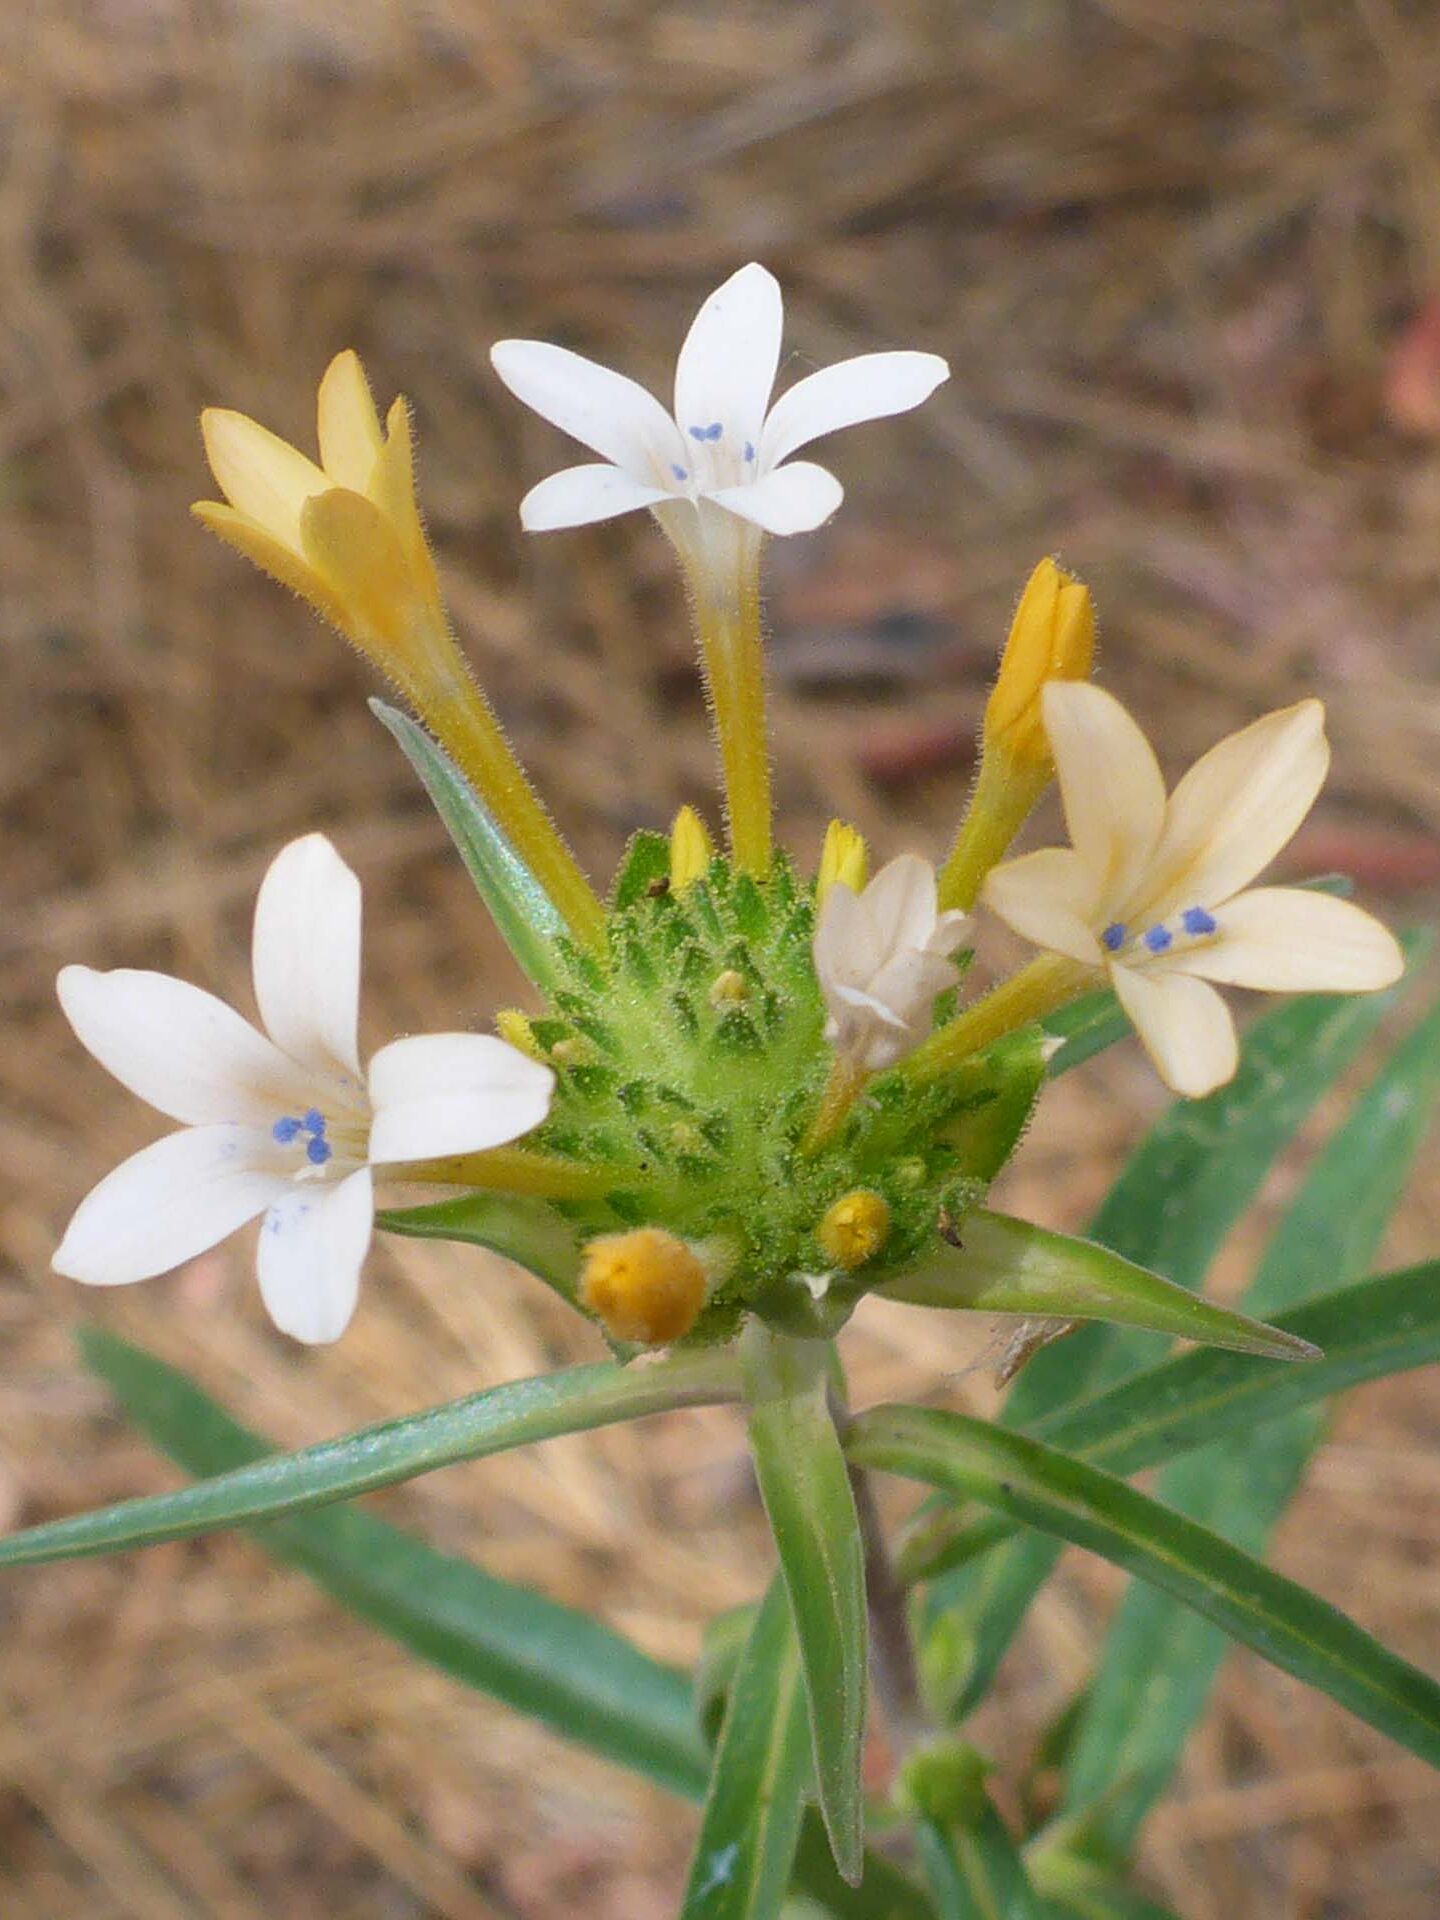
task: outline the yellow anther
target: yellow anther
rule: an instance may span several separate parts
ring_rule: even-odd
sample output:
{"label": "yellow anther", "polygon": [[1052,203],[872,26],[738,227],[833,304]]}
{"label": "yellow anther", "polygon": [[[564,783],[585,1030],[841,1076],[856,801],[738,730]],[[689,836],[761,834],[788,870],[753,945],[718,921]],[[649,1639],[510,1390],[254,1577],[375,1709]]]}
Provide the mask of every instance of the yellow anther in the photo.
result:
{"label": "yellow anther", "polygon": [[516,1008],[505,1008],[496,1013],[495,1024],[498,1035],[518,1051],[537,1061],[544,1061],[544,1052],[536,1038],[529,1018]]}
{"label": "yellow anther", "polygon": [[616,1339],[662,1346],[680,1338],[693,1326],[705,1302],[708,1276],[700,1259],[686,1243],[664,1229],[649,1227],[590,1240],[584,1251],[579,1299]]}
{"label": "yellow anther", "polygon": [[675,892],[682,892],[704,876],[714,855],[714,843],[706,825],[694,808],[687,805],[680,808],[673,823],[670,840],[670,885]]}
{"label": "yellow anther", "polygon": [[816,902],[822,902],[835,883],[842,882],[855,892],[860,892],[866,884],[868,876],[868,850],[863,836],[853,827],[837,819],[832,819],[826,831],[816,882]]}
{"label": "yellow anther", "polygon": [[1094,610],[1089,590],[1046,558],[1034,569],[1018,603],[984,719],[983,742],[985,750],[998,749],[1016,766],[1044,767],[1047,778],[1052,763],[1041,710],[1042,687],[1051,679],[1086,680],[1092,670],[1095,642]]}
{"label": "yellow anther", "polygon": [[718,1011],[739,1005],[749,998],[750,986],[744,975],[735,969],[726,969],[719,974],[709,988],[708,995],[709,1004]]}
{"label": "yellow anther", "polygon": [[840,1267],[851,1270],[861,1267],[879,1252],[888,1238],[891,1218],[889,1205],[881,1195],[869,1189],[857,1189],[839,1199],[828,1209],[816,1229],[816,1238],[827,1257]]}

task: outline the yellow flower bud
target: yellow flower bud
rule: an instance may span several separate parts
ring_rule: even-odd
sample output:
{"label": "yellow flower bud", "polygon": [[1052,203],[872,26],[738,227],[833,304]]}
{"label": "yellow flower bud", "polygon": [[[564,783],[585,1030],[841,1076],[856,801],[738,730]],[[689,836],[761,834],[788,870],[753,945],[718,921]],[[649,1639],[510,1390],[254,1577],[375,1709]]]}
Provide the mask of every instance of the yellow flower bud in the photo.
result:
{"label": "yellow flower bud", "polygon": [[495,1024],[498,1036],[520,1052],[537,1061],[544,1061],[544,1052],[536,1038],[529,1018],[518,1009],[506,1008],[496,1014]]}
{"label": "yellow flower bud", "polygon": [[1093,661],[1096,628],[1089,590],[1046,558],[1034,569],[1018,604],[1002,656],[998,677],[985,712],[983,736],[984,750],[998,749],[1013,763],[1050,769],[1050,753],[1042,718],[1041,693],[1048,679],[1088,679]]}
{"label": "yellow flower bud", "polygon": [[705,874],[714,855],[714,843],[706,825],[694,808],[686,804],[677,813],[672,828],[670,844],[670,885],[675,892],[682,892]]}
{"label": "yellow flower bud", "polygon": [[717,976],[708,991],[709,1004],[717,1010],[726,1009],[743,1003],[749,996],[749,984],[743,974],[734,969],[726,969]]}
{"label": "yellow flower bud", "polygon": [[839,1199],[828,1209],[816,1229],[816,1238],[827,1257],[843,1269],[852,1270],[864,1265],[880,1251],[888,1238],[890,1226],[890,1208],[883,1196],[871,1190],[857,1189]]}
{"label": "yellow flower bud", "polygon": [[661,1346],[679,1339],[693,1326],[704,1304],[707,1290],[707,1272],[695,1252],[683,1240],[660,1228],[648,1227],[590,1240],[584,1251],[580,1290],[580,1300],[616,1339]]}
{"label": "yellow flower bud", "polygon": [[822,902],[835,883],[841,882],[858,894],[866,885],[868,874],[868,851],[865,840],[855,828],[837,819],[832,819],[826,831],[816,882],[816,902]]}

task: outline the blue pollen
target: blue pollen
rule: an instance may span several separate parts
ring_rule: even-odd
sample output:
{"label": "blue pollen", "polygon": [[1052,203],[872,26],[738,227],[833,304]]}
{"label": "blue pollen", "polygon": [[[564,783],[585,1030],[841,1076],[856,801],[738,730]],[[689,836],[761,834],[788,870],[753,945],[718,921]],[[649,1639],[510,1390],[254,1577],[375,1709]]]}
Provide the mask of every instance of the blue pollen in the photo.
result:
{"label": "blue pollen", "polygon": [[1182,924],[1185,932],[1191,936],[1209,935],[1217,932],[1217,921],[1208,911],[1197,906],[1186,909],[1182,916]]}
{"label": "blue pollen", "polygon": [[687,469],[677,464],[672,463],[671,470],[673,477],[679,482],[685,482],[689,477]]}
{"label": "blue pollen", "polygon": [[1104,929],[1101,935],[1101,942],[1106,950],[1113,953],[1123,945],[1126,937],[1126,929],[1122,922],[1113,922]]}
{"label": "blue pollen", "polygon": [[306,1147],[306,1156],[311,1165],[322,1166],[332,1157],[333,1149],[325,1140],[317,1135],[309,1140]]}
{"label": "blue pollen", "polygon": [[756,453],[753,444],[747,441],[744,448],[743,458],[746,463],[753,463],[756,457]]}
{"label": "blue pollen", "polygon": [[324,1116],[318,1108],[313,1107],[304,1114],[302,1125],[304,1130],[318,1137],[323,1137],[326,1130],[326,1121]]}
{"label": "blue pollen", "polygon": [[275,1122],[272,1128],[272,1136],[277,1143],[283,1145],[290,1145],[303,1129],[302,1120],[289,1116],[284,1116]]}
{"label": "blue pollen", "polygon": [[698,442],[717,442],[723,435],[723,423],[718,421],[706,426],[696,426],[692,425],[689,429],[690,436]]}
{"label": "blue pollen", "polygon": [[1173,944],[1173,936],[1163,924],[1156,924],[1147,930],[1143,937],[1143,943],[1150,952],[1157,954],[1164,952]]}

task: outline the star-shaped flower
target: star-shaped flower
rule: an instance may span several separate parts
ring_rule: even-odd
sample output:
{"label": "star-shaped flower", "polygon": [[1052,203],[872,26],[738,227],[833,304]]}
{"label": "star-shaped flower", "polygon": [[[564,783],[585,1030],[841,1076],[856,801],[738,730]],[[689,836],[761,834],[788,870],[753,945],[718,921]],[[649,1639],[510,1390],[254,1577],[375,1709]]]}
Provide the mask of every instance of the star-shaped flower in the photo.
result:
{"label": "star-shaped flower", "polygon": [[711,503],[771,534],[786,535],[811,530],[831,515],[844,497],[840,482],[824,468],[789,456],[816,439],[847,426],[907,411],[924,401],[950,370],[935,354],[907,351],[874,353],[843,361],[800,380],[769,405],[780,356],[783,310],[780,286],[766,268],[752,262],[735,273],[703,303],[676,362],[673,417],[639,384],[566,349],[541,342],[506,339],[491,349],[495,370],[514,394],[548,421],[604,456],[603,463],[567,468],[534,486],[521,503],[522,526],[532,532],[593,523],[642,507],[665,510],[677,503]]}
{"label": "star-shaped flower", "polygon": [[1274,712],[1221,741],[1197,762],[1167,799],[1159,766],[1144,734],[1116,699],[1091,684],[1051,681],[1043,690],[1044,713],[1072,847],[1034,852],[992,869],[980,897],[1025,939],[1086,966],[1104,970],[1163,1079],[1179,1094],[1203,1096],[1232,1078],[1239,1059],[1233,1018],[1209,981],[1273,991],[1370,991],[1393,984],[1404,968],[1396,939],[1373,917],[1346,901],[1305,889],[1249,885],[1293,837],[1318,795],[1330,763],[1322,704],[1313,698]]}
{"label": "star-shaped flower", "polygon": [[361,921],[360,883],[323,835],[313,834],[289,844],[272,863],[257,898],[252,973],[264,1034],[219,999],[181,980],[157,972],[66,967],[57,981],[62,1007],[83,1044],[128,1089],[184,1126],[123,1162],[82,1201],[52,1261],[57,1272],[96,1286],[124,1284],[170,1270],[264,1213],[256,1264],[262,1297],[277,1327],[310,1344],[338,1339],[353,1313],[374,1215],[372,1166],[485,1150],[524,1135],[547,1116],[553,1073],[494,1036],[460,1033],[412,1037],[382,1047],[362,1071],[357,1046]]}
{"label": "star-shaped flower", "polygon": [[971,922],[964,912],[938,912],[935,870],[918,855],[901,855],[890,862],[859,892],[837,879],[825,895],[814,934],[814,963],[828,1015],[826,1033],[838,1055],[868,1073],[892,1066],[926,1036],[936,996],[957,981],[956,969],[950,957],[965,938]]}

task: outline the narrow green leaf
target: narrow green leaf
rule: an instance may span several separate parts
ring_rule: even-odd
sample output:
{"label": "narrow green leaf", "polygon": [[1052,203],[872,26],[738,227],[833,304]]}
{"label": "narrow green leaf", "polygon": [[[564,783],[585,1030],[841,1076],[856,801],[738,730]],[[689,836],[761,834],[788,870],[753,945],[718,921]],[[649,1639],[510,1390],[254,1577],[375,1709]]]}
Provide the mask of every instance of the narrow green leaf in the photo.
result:
{"label": "narrow green leaf", "polygon": [[573,1302],[576,1293],[581,1256],[579,1239],[572,1227],[547,1203],[518,1196],[506,1196],[477,1191],[429,1204],[377,1213],[377,1226],[406,1236],[473,1244],[509,1258]]}
{"label": "narrow green leaf", "polygon": [[922,1306],[1075,1319],[1098,1319],[1247,1353],[1288,1360],[1314,1360],[1316,1350],[1286,1333],[1208,1301],[1092,1241],[1059,1234],[1001,1214],[978,1209],[964,1217],[960,1247],[942,1246],[925,1266],[877,1290],[886,1297]]}
{"label": "narrow green leaf", "polygon": [[536,985],[548,991],[560,983],[557,940],[567,931],[558,910],[505,836],[496,820],[438,744],[410,717],[382,700],[371,698],[369,707],[398,743],[419,778],[452,839],[480,895],[519,966]]}
{"label": "narrow green leaf", "polygon": [[[94,1555],[267,1519],[354,1497],[455,1463],[685,1405],[707,1404],[739,1398],[739,1372],[732,1357],[718,1350],[674,1355],[636,1368],[601,1363],[505,1384],[419,1414],[401,1417],[287,1455],[275,1454],[172,1493],[149,1496],[35,1527],[0,1540],[0,1567]],[[172,1392],[180,1405],[191,1403],[198,1390],[182,1375],[93,1327],[78,1336],[87,1364],[103,1374],[143,1379],[152,1409]]]}
{"label": "narrow green leaf", "polygon": [[[271,1522],[254,1531],[273,1556],[301,1570],[345,1607],[437,1668],[551,1726],[554,1730],[690,1799],[701,1797],[709,1766],[693,1712],[688,1676],[655,1662],[590,1616],[482,1571],[358,1510],[337,1508]],[[152,1441],[191,1474],[219,1474],[263,1459],[269,1443],[238,1424],[180,1372],[114,1336],[92,1332],[83,1341],[85,1357]]]}
{"label": "narrow green leaf", "polygon": [[938,1920],[934,1906],[915,1883],[883,1855],[870,1849],[865,1855],[863,1876],[857,1885],[851,1886],[839,1878],[822,1822],[813,1810],[807,1810],[802,1826],[794,1874],[794,1887],[816,1902],[832,1920]]}
{"label": "narrow green leaf", "polygon": [[1027,1876],[1025,1866],[1009,1832],[994,1805],[986,1797],[972,1825],[949,1827],[922,1813],[915,1826],[917,1854],[942,1920],[1043,1920],[1044,1909]]}
{"label": "narrow green leaf", "polygon": [[863,1817],[860,1769],[866,1705],[867,1628],[862,1547],[846,1463],[827,1400],[832,1354],[829,1342],[795,1340],[773,1332],[757,1321],[748,1326],[741,1345],[751,1410],[750,1437],[758,1483],[773,1532],[800,1648],[821,1810],[841,1876],[855,1885],[861,1872]]}
{"label": "narrow green leaf", "polygon": [[[1119,1859],[1128,1853],[1141,1822],[1171,1778],[1189,1734],[1202,1714],[1227,1647],[1224,1633],[1155,1589],[1136,1584],[1125,1594],[1106,1639],[1072,1762],[1065,1805],[1068,1815],[1092,1815],[1098,1845]],[[1361,1272],[1372,1258],[1422,1143],[1440,1085],[1440,1008],[1434,1009],[1396,1049],[1314,1166],[1268,1248],[1246,1302],[1267,1310],[1289,1307],[1329,1279]],[[1244,1433],[1169,1466],[1156,1491],[1166,1504],[1252,1553],[1262,1555],[1323,1431],[1324,1412],[1312,1406],[1269,1425],[1259,1447]]]}
{"label": "narrow green leaf", "polygon": [[775,1920],[788,1890],[810,1770],[810,1747],[799,1653],[784,1585],[777,1576],[758,1610],[733,1680],[680,1920]]}
{"label": "narrow green leaf", "polygon": [[994,1506],[1024,1524],[1089,1549],[1177,1598],[1277,1666],[1329,1695],[1364,1720],[1436,1766],[1440,1766],[1440,1684],[1387,1650],[1339,1611],[1203,1527],[1083,1462],[993,1424],[944,1411],[889,1406],[862,1414],[847,1429],[846,1450],[856,1463],[903,1474]]}

